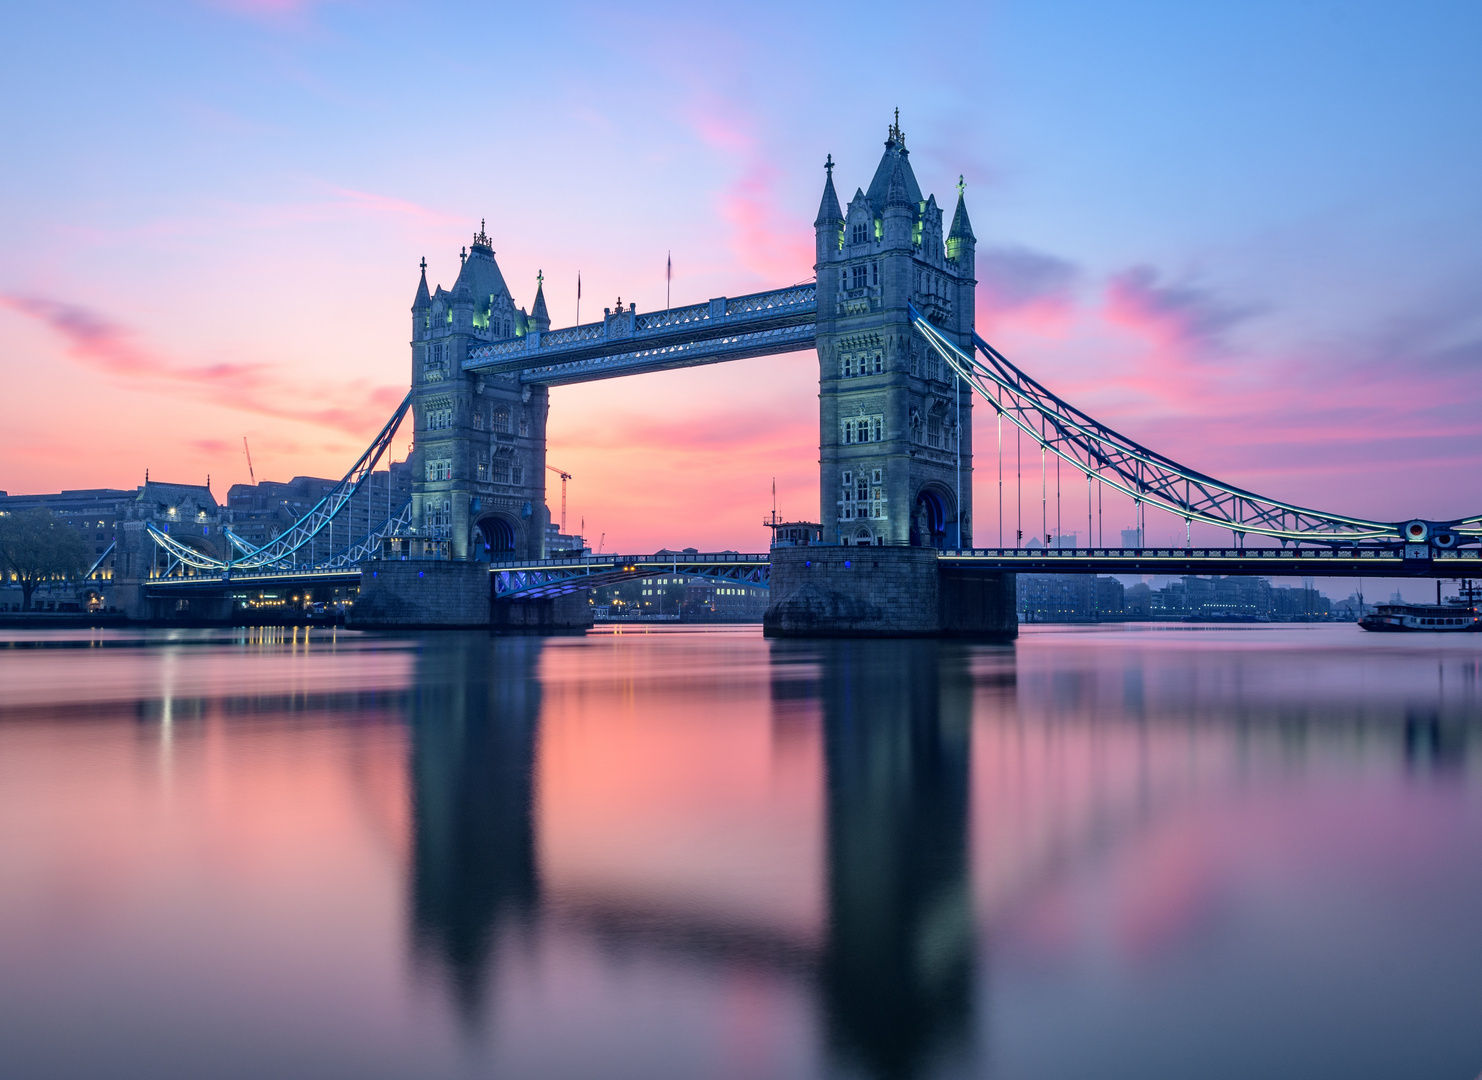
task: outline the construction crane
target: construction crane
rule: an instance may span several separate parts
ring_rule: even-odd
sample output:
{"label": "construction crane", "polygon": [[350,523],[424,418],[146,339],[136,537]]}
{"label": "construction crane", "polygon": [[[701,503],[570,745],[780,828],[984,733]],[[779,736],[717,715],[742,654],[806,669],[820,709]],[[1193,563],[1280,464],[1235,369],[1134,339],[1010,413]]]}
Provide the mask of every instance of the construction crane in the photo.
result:
{"label": "construction crane", "polygon": [[244,445],[244,449],[249,467],[249,474],[254,485],[255,485],[255,473],[253,469],[247,437],[244,435],[243,439]]}
{"label": "construction crane", "polygon": [[562,485],[561,493],[561,534],[566,535],[567,513],[567,482],[572,479],[572,475],[563,470],[547,464],[545,468],[550,471],[557,473],[560,477]]}

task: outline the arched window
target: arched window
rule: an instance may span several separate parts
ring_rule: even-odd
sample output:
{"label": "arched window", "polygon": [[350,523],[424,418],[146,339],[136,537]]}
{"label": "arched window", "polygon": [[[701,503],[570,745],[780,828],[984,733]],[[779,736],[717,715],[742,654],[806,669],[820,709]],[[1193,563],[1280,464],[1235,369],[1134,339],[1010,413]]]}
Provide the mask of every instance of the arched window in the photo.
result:
{"label": "arched window", "polygon": [[499,433],[509,434],[511,431],[511,421],[510,412],[507,407],[501,406],[496,408],[493,414],[493,422],[494,430]]}

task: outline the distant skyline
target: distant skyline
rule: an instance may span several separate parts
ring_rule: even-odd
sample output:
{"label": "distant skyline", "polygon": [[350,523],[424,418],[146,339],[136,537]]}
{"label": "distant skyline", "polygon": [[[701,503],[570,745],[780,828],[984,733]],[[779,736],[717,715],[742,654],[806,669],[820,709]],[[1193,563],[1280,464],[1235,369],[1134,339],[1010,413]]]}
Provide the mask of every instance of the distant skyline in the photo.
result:
{"label": "distant skyline", "polygon": [[[573,322],[579,271],[584,321],[621,296],[646,311],[664,306],[666,254],[673,251],[675,305],[811,279],[812,227],[828,153],[843,198],[868,181],[896,106],[922,187],[947,203],[961,173],[979,245],[978,327],[987,339],[1063,397],[1160,452],[1239,485],[1317,508],[1383,519],[1482,512],[1482,68],[1474,62],[1482,8],[1471,3],[947,4],[919,23],[883,6],[644,7],[642,14],[594,5],[552,9],[271,1],[26,7],[9,12],[0,84],[13,104],[0,121],[11,164],[0,176],[0,488],[19,493],[164,480],[226,487],[248,479],[244,434],[259,478],[341,475],[406,392],[409,310],[424,255],[430,283],[449,286],[482,218],[517,303],[529,307],[541,271],[554,324]],[[553,390],[547,460],[570,473],[568,523],[610,549],[761,547],[773,476],[787,517],[817,515],[817,365],[811,352]],[[992,420],[978,410],[978,542],[998,536]]]}

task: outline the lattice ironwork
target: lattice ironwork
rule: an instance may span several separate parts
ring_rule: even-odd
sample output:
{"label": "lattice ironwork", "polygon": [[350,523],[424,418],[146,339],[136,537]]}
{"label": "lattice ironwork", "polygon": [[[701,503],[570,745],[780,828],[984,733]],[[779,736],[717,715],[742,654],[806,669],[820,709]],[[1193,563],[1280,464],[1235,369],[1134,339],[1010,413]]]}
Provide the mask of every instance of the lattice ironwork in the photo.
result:
{"label": "lattice ironwork", "polygon": [[[153,540],[173,558],[168,573],[181,566],[223,573],[270,568],[286,569],[300,564],[299,554],[307,547],[311,551],[313,542],[350,503],[354,495],[359,492],[388,448],[411,406],[412,397],[409,392],[376,437],[342,479],[327,495],[279,536],[266,544],[253,547],[227,530],[227,539],[241,555],[224,560],[197,551],[149,523],[146,530]],[[410,506],[409,502],[369,534],[330,557],[329,566],[352,550],[364,550],[369,558],[369,545],[394,534],[389,529],[404,529],[409,521]]]}
{"label": "lattice ironwork", "polygon": [[801,325],[637,349],[629,348],[625,351],[563,363],[528,368],[520,372],[520,382],[553,386],[704,364],[807,349],[814,345],[816,327],[812,322]]}
{"label": "lattice ironwork", "polygon": [[579,558],[532,561],[491,565],[495,595],[499,597],[530,597],[557,596],[650,576],[670,575],[767,588],[770,582],[770,556],[765,554],[664,554],[642,556],[590,556]]}
{"label": "lattice ironwork", "polygon": [[[616,312],[601,322],[525,335],[517,340],[485,343],[471,347],[463,369],[485,374],[521,371],[521,381],[551,383],[551,379],[532,377],[532,371],[545,375],[573,364],[582,364],[583,377],[560,379],[567,382],[692,364],[742,358],[811,344],[817,301],[816,283],[808,282],[781,289],[645,313]],[[590,361],[617,359],[637,352],[654,353],[661,349],[670,350],[669,355],[690,357],[682,362],[634,368],[622,364],[608,368]],[[797,334],[764,338],[751,335],[786,329],[796,331],[808,326],[807,341]],[[709,341],[731,342],[732,348],[713,347],[700,351],[700,344]],[[747,338],[758,351],[738,351],[734,343]]]}
{"label": "lattice ironwork", "polygon": [[1248,533],[1288,543],[1391,546],[1423,540],[1442,548],[1482,532],[1482,517],[1450,522],[1381,522],[1312,510],[1255,494],[1184,466],[1131,440],[1063,401],[1015,366],[975,333],[973,340],[984,361],[966,353],[948,339],[914,305],[909,308],[912,323],[942,359],[992,407],[1041,446],[1088,477],[1181,518],[1230,530],[1240,543]]}

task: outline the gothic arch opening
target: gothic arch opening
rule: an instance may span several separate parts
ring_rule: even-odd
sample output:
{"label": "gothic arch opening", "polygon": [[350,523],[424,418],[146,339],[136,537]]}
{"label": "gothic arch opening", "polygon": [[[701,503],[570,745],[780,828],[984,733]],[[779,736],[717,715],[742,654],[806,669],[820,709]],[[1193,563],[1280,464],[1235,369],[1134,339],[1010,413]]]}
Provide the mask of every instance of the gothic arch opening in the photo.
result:
{"label": "gothic arch opening", "polygon": [[911,518],[910,542],[913,546],[926,546],[941,549],[948,546],[949,521],[955,516],[950,495],[933,487],[925,487],[918,493]]}
{"label": "gothic arch opening", "polygon": [[475,530],[474,557],[476,561],[487,561],[513,553],[516,547],[516,535],[514,527],[507,519],[495,515],[478,520]]}

